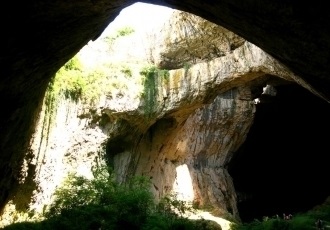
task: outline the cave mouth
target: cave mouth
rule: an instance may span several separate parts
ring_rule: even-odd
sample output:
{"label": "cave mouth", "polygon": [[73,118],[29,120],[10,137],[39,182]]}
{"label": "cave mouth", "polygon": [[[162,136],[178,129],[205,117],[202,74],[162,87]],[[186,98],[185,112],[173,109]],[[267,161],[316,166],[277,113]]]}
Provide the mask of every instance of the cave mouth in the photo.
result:
{"label": "cave mouth", "polygon": [[255,219],[261,220],[263,216],[274,217],[277,213],[280,217],[284,213],[293,215],[296,213],[305,212],[322,203],[330,194],[330,185],[327,181],[330,170],[328,166],[327,153],[329,137],[328,133],[330,129],[330,105],[326,102],[300,86],[295,84],[276,86],[277,94],[271,102],[257,104],[255,119],[245,142],[235,154],[229,165],[228,170],[232,177],[234,185],[238,195],[238,209],[240,217],[243,222],[249,222]]}

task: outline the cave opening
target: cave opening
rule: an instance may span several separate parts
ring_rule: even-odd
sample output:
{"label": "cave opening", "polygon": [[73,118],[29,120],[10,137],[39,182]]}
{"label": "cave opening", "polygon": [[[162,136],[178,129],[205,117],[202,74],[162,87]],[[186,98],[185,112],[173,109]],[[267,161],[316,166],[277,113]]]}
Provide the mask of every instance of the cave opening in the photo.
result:
{"label": "cave opening", "polygon": [[257,104],[255,119],[245,142],[235,154],[231,161],[228,169],[233,179],[234,185],[238,195],[238,209],[240,217],[243,222],[249,222],[255,219],[261,220],[264,216],[272,217],[276,215],[282,216],[283,213],[290,214],[305,212],[322,203],[330,193],[330,185],[327,181],[330,170],[328,166],[327,153],[330,125],[330,104],[316,96],[297,84],[276,86],[277,94],[271,102]]}

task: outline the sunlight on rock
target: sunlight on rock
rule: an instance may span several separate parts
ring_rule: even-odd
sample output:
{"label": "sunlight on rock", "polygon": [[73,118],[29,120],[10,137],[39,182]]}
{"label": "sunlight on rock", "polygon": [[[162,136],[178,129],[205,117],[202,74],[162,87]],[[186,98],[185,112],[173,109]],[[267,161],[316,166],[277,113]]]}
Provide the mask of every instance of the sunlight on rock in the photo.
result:
{"label": "sunlight on rock", "polygon": [[[151,31],[158,26],[158,27],[166,22],[174,11],[173,9],[167,7],[138,2],[123,9],[120,13],[108,26],[96,41],[91,41],[81,50],[80,55],[85,66],[93,68],[101,62],[126,62],[127,54],[136,57],[138,61],[146,55],[146,38],[144,37],[147,31]],[[135,38],[131,40],[130,36],[121,36],[121,39],[118,39],[118,32],[123,30],[125,28],[132,29],[132,34]],[[106,42],[110,40],[116,40],[116,47],[121,47],[121,50],[112,50]]]}
{"label": "sunlight on rock", "polygon": [[180,200],[189,201],[193,201],[194,197],[194,195],[191,177],[189,171],[189,170],[186,164],[185,164],[178,166],[176,169],[176,179],[174,182],[173,187],[173,191],[177,194],[177,198]]}
{"label": "sunlight on rock", "polygon": [[[176,180],[174,181],[173,188],[173,192],[177,195],[177,199],[185,201],[192,202],[194,198],[194,193],[193,188],[192,181],[188,167],[186,164],[185,164],[178,166],[176,169]],[[196,210],[198,211],[195,213],[186,212],[186,216],[190,219],[201,219],[210,220],[215,222],[221,226],[222,230],[231,230],[230,226],[231,222],[225,219],[218,217],[215,216],[208,212],[200,211]]]}
{"label": "sunlight on rock", "polygon": [[[194,198],[194,192],[191,178],[189,170],[187,165],[183,164],[176,167],[176,178],[173,184],[173,192],[177,195],[177,199],[180,200],[191,202],[193,202]],[[220,225],[223,230],[231,230],[230,226],[231,222],[225,219],[215,216],[214,217],[211,213],[197,210],[198,211],[193,213],[187,212],[186,211],[186,216],[190,219],[199,219],[210,220],[215,222]]]}

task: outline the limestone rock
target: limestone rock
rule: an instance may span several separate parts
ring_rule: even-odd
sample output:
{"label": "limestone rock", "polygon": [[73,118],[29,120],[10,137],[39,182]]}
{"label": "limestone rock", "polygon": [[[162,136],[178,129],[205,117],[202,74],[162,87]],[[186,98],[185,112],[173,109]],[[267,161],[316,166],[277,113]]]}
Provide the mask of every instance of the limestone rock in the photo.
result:
{"label": "limestone rock", "polygon": [[[235,218],[239,218],[236,205],[237,199],[231,178],[227,171],[226,166],[232,155],[243,142],[253,121],[255,106],[253,102],[253,88],[263,88],[273,78],[290,83],[297,77],[284,66],[254,45],[223,29],[196,17],[178,13],[166,28],[172,30],[162,31],[164,35],[174,34],[173,29],[179,35],[167,38],[161,46],[158,40],[156,45],[151,42],[150,48],[152,54],[160,53],[159,57],[154,56],[161,67],[176,68],[168,71],[169,77],[154,74],[147,88],[145,82],[139,82],[144,88],[143,94],[128,88],[110,95],[103,95],[93,107],[72,101],[60,100],[52,125],[47,120],[45,108],[39,119],[39,123],[26,158],[27,169],[22,171],[25,179],[33,176],[36,189],[26,197],[25,205],[40,211],[43,205],[51,201],[54,190],[70,171],[90,175],[91,168],[96,164],[104,162],[106,157],[115,170],[119,181],[124,181],[130,175],[143,175],[152,179],[153,186],[152,190],[158,199],[169,192],[177,192],[180,197],[198,203],[201,207],[211,206],[218,215],[231,215]],[[29,175],[28,168],[35,166],[35,175]],[[194,31],[203,27],[207,28],[202,34]],[[130,52],[126,60],[136,60]],[[208,45],[201,46],[207,39],[211,40]],[[179,18],[186,18],[181,27]],[[18,200],[12,199],[13,205],[17,204]],[[189,48],[189,54],[184,52]],[[211,52],[215,48],[217,52]]]}
{"label": "limestone rock", "polygon": [[152,51],[152,57],[154,62],[159,68],[172,69],[182,68],[185,66],[211,60],[215,58],[224,56],[243,44],[244,43],[244,39],[224,28],[199,17],[185,12],[177,10],[173,12],[171,19],[166,22],[161,29],[152,35],[150,40],[154,43]]}
{"label": "limestone rock", "polygon": [[[1,176],[0,183],[0,201],[1,209],[21,182],[21,169],[25,167],[24,158],[28,145],[42,102],[47,85],[57,70],[89,41],[97,38],[108,23],[112,21],[121,9],[134,2],[122,0],[74,1],[61,1],[55,1],[15,2],[9,2],[1,8],[2,12],[1,17],[5,34],[2,38],[3,52],[1,52],[1,72],[0,95],[4,100],[0,123],[1,132],[0,137],[1,148],[0,163]],[[330,33],[328,9],[322,5],[312,4],[295,1],[243,1],[214,1],[174,0],[172,1],[157,1],[158,3],[167,4],[171,7],[191,12],[204,17],[235,32],[268,52],[286,65],[298,75],[296,81],[307,85],[310,90],[329,102],[329,77],[330,67],[328,63],[330,54],[329,49]],[[34,172],[32,165],[29,170]],[[22,34],[28,34],[22,39]]]}
{"label": "limestone rock", "polygon": [[158,121],[139,143],[138,160],[136,167],[136,173],[150,176],[153,182],[155,192],[159,197],[173,190],[183,199],[197,203],[202,207],[213,207],[217,213],[223,215],[229,211],[234,217],[238,218],[236,203],[236,194],[232,183],[231,178],[226,169],[226,165],[230,160],[231,156],[244,140],[251,124],[253,120],[254,108],[250,101],[240,100],[240,98],[246,89],[238,88],[219,95],[210,105],[206,105],[196,110],[182,123],[178,123],[172,118],[165,118]]}

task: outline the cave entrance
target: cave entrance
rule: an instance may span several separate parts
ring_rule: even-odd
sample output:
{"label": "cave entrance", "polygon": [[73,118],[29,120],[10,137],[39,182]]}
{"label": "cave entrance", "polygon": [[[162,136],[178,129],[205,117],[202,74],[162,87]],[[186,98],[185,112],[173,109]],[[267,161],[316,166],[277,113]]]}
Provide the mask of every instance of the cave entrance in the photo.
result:
{"label": "cave entrance", "polygon": [[238,193],[238,211],[243,222],[249,222],[255,219],[260,219],[264,216],[272,217],[277,214],[281,217],[283,213],[290,214],[307,211],[322,203],[330,193],[330,185],[327,181],[330,170],[327,159],[330,123],[330,105],[305,89],[295,84],[276,86],[277,95],[272,102],[257,104],[255,119],[245,142],[236,153],[229,165],[229,172],[233,178],[235,188]]}

